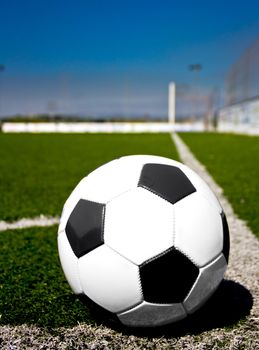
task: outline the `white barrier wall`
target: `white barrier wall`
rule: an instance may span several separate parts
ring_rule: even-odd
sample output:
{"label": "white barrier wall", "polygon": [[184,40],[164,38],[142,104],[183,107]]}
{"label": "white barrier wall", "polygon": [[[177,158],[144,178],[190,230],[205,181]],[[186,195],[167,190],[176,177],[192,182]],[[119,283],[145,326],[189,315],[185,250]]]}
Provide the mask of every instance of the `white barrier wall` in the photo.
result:
{"label": "white barrier wall", "polygon": [[97,133],[101,132],[108,133],[125,133],[162,132],[185,131],[204,131],[203,123],[190,124],[192,123],[179,124],[159,123],[97,123],[92,122],[88,123],[81,122],[75,123],[64,123],[59,122],[55,123],[54,122],[44,123],[16,123],[6,122],[2,124],[2,131],[6,133],[69,133],[73,132],[78,133]]}
{"label": "white barrier wall", "polygon": [[2,126],[2,132],[21,132],[44,133],[68,133],[72,132],[79,133],[91,132],[89,133],[103,132],[107,133],[122,132],[158,132],[168,132],[173,130],[173,126],[166,123],[93,123],[88,123],[80,122],[76,123],[54,122],[47,123],[4,123]]}
{"label": "white barrier wall", "polygon": [[245,133],[253,135],[254,133],[255,135],[259,134],[259,98],[254,100],[248,101],[221,109],[219,113],[218,127],[218,131],[223,132],[228,132]]}

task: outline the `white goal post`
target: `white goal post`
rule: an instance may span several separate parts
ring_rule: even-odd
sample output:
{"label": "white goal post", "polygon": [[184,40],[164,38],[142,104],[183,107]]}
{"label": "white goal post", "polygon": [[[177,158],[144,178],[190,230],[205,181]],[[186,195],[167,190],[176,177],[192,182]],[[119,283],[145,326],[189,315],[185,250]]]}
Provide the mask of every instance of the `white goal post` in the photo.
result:
{"label": "white goal post", "polygon": [[175,124],[175,100],[176,90],[176,86],[174,82],[170,82],[169,84],[168,99],[168,122],[171,124]]}

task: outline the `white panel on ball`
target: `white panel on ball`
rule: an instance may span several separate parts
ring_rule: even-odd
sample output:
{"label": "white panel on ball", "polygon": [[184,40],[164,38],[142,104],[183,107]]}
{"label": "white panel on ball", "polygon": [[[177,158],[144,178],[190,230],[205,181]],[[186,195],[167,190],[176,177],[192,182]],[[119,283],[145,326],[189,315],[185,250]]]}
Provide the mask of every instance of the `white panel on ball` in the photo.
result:
{"label": "white panel on ball", "polygon": [[219,285],[223,278],[225,271],[227,267],[227,263],[223,254],[222,254],[212,262],[206,266],[200,269],[199,275],[193,287],[188,295],[185,300],[183,304],[188,313],[192,313],[202,306],[214,292]]}
{"label": "white panel on ball", "polygon": [[96,303],[106,309],[112,312],[120,312],[136,305],[142,301],[142,295],[139,277],[139,271],[138,267],[105,245],[102,245],[79,259],[79,270],[83,292]]}
{"label": "white panel on ball", "polygon": [[146,327],[161,326],[173,322],[178,321],[186,317],[186,311],[181,303],[171,304],[157,304],[149,303],[145,301],[128,311],[121,313],[117,315],[120,320],[123,324],[127,326],[138,327]]}
{"label": "white panel on ball", "polygon": [[145,261],[161,253],[173,245],[174,221],[174,214],[173,205],[144,188],[139,187],[117,197],[107,204],[106,211],[104,229],[104,239],[105,243],[134,263],[139,265]]}
{"label": "white panel on ball", "polygon": [[88,175],[87,180],[83,189],[82,196],[81,198],[96,202],[103,203],[105,204],[113,198],[137,186],[140,172],[142,167],[142,163],[133,162],[135,163],[127,162],[125,164],[121,165],[121,159],[118,159],[105,164],[94,171]]}
{"label": "white panel on ball", "polygon": [[66,278],[71,288],[75,294],[79,294],[82,293],[82,289],[80,283],[79,273],[78,266],[78,259],[74,254],[72,250],[68,240],[65,232],[63,230],[58,236],[58,245],[59,255],[62,267]]}
{"label": "white panel on ball", "polygon": [[216,196],[212,191],[204,180],[197,174],[191,169],[183,164],[179,163],[179,168],[182,170],[192,183],[198,192],[202,194],[211,204],[215,206],[215,207],[218,211],[220,214],[222,212],[222,208]]}
{"label": "white panel on ball", "polygon": [[201,267],[203,266],[219,255],[223,248],[223,231],[221,217],[217,209],[208,202],[202,195],[196,192],[186,197],[175,204],[175,247],[177,248],[189,257],[197,266]]}
{"label": "white panel on ball", "polygon": [[86,177],[81,180],[70,195],[65,204],[62,213],[58,232],[65,230],[68,219],[75,206],[80,199],[85,199],[87,200],[105,204],[120,194],[126,192],[131,189],[137,187],[143,165],[147,163],[167,164],[169,165],[178,166],[181,164],[173,160],[158,156],[144,155],[133,155],[116,159],[101,166],[92,172]]}
{"label": "white panel on ball", "polygon": [[137,186],[140,174],[143,164],[143,158],[139,162],[129,161],[123,163],[123,166],[120,165],[120,159],[116,159],[101,166],[92,172],[86,177],[81,180],[72,192],[64,205],[59,227],[58,232],[65,230],[68,219],[75,206],[80,199],[84,199],[104,204],[119,194]]}

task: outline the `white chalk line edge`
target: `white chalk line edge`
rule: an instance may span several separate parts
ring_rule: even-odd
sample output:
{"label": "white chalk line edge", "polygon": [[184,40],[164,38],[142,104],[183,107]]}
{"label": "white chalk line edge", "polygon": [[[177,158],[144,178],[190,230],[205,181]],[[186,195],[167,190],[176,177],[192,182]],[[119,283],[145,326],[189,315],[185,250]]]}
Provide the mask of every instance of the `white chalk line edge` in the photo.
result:
{"label": "white chalk line edge", "polygon": [[0,221],[0,232],[10,230],[22,229],[26,228],[37,227],[47,227],[55,225],[59,223],[60,218],[58,217],[49,217],[42,215],[39,216],[34,218],[23,218],[19,220],[12,222]]}

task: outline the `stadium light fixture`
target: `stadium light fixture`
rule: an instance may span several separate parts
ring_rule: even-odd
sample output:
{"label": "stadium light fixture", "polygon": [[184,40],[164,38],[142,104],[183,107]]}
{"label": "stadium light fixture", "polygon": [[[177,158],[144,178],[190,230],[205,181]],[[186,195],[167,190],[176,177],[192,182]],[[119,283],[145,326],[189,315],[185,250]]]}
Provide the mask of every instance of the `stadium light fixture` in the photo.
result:
{"label": "stadium light fixture", "polygon": [[189,67],[189,70],[193,71],[197,71],[198,72],[202,69],[202,65],[198,63],[194,63],[196,64],[191,64],[187,67]]}

